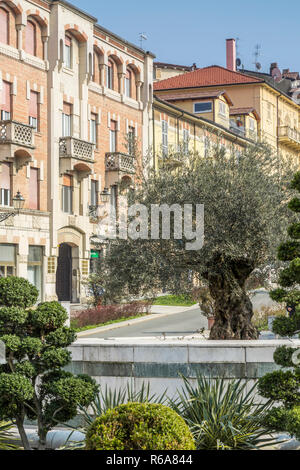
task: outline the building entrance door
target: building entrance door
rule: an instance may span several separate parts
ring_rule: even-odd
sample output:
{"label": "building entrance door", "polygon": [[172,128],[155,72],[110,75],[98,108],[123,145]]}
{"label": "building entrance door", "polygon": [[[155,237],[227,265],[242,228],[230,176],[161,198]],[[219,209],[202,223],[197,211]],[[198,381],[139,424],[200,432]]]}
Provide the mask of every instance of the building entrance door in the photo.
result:
{"label": "building entrance door", "polygon": [[57,266],[56,283],[56,291],[59,301],[72,301],[72,247],[67,244],[60,245],[58,262]]}

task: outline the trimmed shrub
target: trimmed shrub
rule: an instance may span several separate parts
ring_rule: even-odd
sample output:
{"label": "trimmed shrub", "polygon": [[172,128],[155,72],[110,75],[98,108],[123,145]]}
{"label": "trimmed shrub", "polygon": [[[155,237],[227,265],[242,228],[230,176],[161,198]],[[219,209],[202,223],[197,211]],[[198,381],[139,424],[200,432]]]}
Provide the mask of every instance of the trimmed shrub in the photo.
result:
{"label": "trimmed shrub", "polygon": [[131,302],[133,303],[106,305],[101,305],[97,307],[75,312],[72,316],[72,323],[74,327],[79,328],[92,325],[97,325],[111,321],[117,320],[121,318],[126,318],[130,317],[149,313],[151,304],[147,302]]}
{"label": "trimmed shrub", "polygon": [[167,407],[159,404],[151,404],[130,403],[116,407],[109,411],[104,415],[96,419],[88,431],[86,438],[86,450],[195,450],[195,443],[193,437],[189,428],[182,418],[174,411]]}
{"label": "trimmed shrub", "polygon": [[26,308],[30,307],[36,303],[38,298],[39,293],[35,286],[31,284],[26,280],[22,278],[12,277],[6,278],[0,278],[0,306],[13,307],[19,307]]}

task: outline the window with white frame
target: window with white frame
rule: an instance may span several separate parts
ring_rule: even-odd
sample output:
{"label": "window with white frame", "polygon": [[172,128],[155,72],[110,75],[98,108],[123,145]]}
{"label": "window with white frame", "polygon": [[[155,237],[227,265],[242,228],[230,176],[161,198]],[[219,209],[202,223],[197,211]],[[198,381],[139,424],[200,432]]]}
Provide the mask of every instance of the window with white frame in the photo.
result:
{"label": "window with white frame", "polygon": [[96,145],[97,143],[97,115],[93,113],[91,114],[90,127],[90,141]]}
{"label": "window with white frame", "polygon": [[125,94],[127,97],[131,97],[132,81],[132,72],[128,69],[127,68],[125,79]]}
{"label": "window with white frame", "polygon": [[255,120],[253,118],[249,117],[249,130],[252,132],[256,131],[255,130]]}
{"label": "window with white frame", "polygon": [[3,207],[9,207],[11,204],[11,164],[6,162],[1,163],[0,186],[0,205]]}
{"label": "window with white frame", "polygon": [[63,137],[67,137],[71,136],[72,128],[72,105],[67,103],[64,103],[63,107],[62,120],[62,135]]}
{"label": "window with white frame", "polygon": [[38,120],[39,108],[38,102],[39,100],[39,95],[36,91],[32,91],[30,92],[29,109],[29,125],[31,125],[37,132],[39,124]]}
{"label": "window with white frame", "polygon": [[223,116],[226,116],[226,106],[225,102],[220,101],[219,104],[219,114]]}
{"label": "window with white frame", "polygon": [[212,112],[212,102],[210,101],[206,102],[202,102],[194,103],[194,113],[196,114],[207,113]]}
{"label": "window with white frame", "polygon": [[16,275],[16,245],[0,244],[0,278],[14,276]]}
{"label": "window with white frame", "polygon": [[66,67],[68,68],[72,68],[72,40],[70,36],[65,36],[65,53],[64,62]]}
{"label": "window with white frame", "polygon": [[111,61],[113,60],[109,60],[106,69],[106,84],[107,88],[112,89],[114,88],[114,63]]}
{"label": "window with white frame", "polygon": [[113,152],[117,152],[117,122],[112,120],[111,122],[110,131],[110,152],[115,153]]}
{"label": "window with white frame", "polygon": [[162,120],[162,152],[164,157],[168,156],[168,123],[166,120]]}
{"label": "window with white frame", "polygon": [[73,213],[73,180],[72,176],[64,174],[63,178],[62,193],[62,210],[64,213],[71,214]]}

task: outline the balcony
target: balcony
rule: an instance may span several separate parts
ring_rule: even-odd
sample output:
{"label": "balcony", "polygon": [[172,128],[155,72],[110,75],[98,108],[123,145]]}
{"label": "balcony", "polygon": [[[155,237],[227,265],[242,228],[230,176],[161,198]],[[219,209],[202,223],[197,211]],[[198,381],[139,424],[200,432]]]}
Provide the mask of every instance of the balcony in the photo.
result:
{"label": "balcony", "polygon": [[113,152],[109,153],[106,153],[105,165],[106,173],[106,187],[121,183],[122,179],[126,176],[130,177],[136,173],[136,169],[135,165],[136,161],[134,157],[127,154],[122,153],[118,152]]}
{"label": "balcony", "polygon": [[289,147],[299,150],[300,146],[300,133],[294,129],[293,129],[288,126],[280,126],[282,127],[278,127],[278,136],[279,142]]}
{"label": "balcony", "polygon": [[34,142],[34,129],[32,126],[12,120],[8,120],[6,121],[0,121],[0,159],[1,161],[10,159],[15,160],[17,164],[17,168],[21,168],[28,163],[33,160],[31,153],[35,149]]}
{"label": "balcony", "polygon": [[244,126],[238,126],[234,120],[230,120],[230,131],[234,133],[239,136],[244,137],[246,136],[246,131]]}
{"label": "balcony", "polygon": [[60,168],[61,173],[65,173],[67,171],[77,171],[80,177],[84,178],[91,174],[93,170],[94,158],[94,150],[95,146],[93,143],[72,137],[62,137],[59,142]]}

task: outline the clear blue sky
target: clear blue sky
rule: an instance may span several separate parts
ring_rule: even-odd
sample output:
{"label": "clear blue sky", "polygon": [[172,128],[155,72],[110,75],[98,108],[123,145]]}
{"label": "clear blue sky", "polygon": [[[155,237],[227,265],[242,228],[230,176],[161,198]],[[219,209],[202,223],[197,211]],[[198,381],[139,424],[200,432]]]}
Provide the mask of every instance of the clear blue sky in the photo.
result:
{"label": "clear blue sky", "polygon": [[300,71],[299,23],[300,15],[300,1],[296,0],[285,2],[281,0],[204,0],[113,0],[69,0],[71,3],[98,18],[99,24],[131,42],[139,45],[139,33],[146,32],[149,39],[143,44],[145,49],[155,53],[158,61],[190,65],[194,62],[201,67],[215,64],[224,65],[226,61],[225,48],[225,39],[232,37],[239,38],[239,55],[246,68],[253,68],[255,44],[261,44],[261,55],[259,59],[263,66],[262,71],[268,71],[271,62],[278,62],[280,68],[289,68],[293,71]]}

